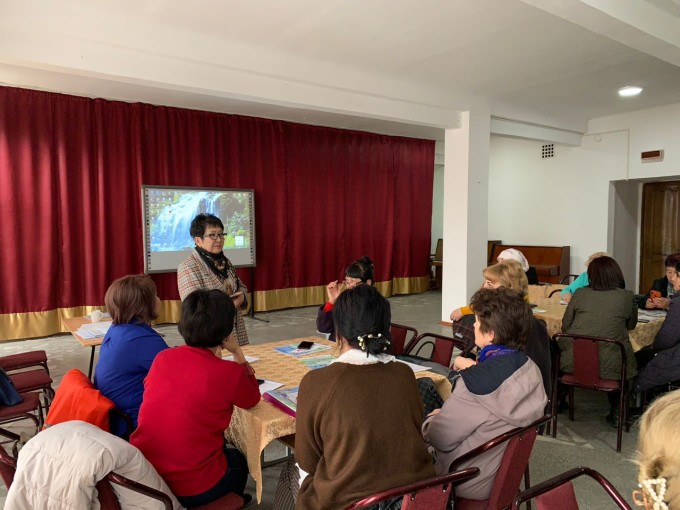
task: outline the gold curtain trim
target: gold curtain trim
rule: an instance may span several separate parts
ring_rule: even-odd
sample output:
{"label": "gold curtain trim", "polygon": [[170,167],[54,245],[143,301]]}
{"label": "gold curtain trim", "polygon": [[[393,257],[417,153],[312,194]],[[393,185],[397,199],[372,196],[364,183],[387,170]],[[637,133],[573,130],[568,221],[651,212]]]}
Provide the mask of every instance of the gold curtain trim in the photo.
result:
{"label": "gold curtain trim", "polygon": [[[35,312],[0,314],[0,341],[34,338],[69,332],[63,324],[63,319],[88,315],[94,310],[105,310],[104,306],[78,306],[47,311]],[[261,312],[323,304],[326,299],[326,286],[318,286],[260,291],[255,291],[255,312]],[[429,277],[394,278],[390,281],[377,282],[376,287],[386,297],[398,294],[411,294],[425,292],[429,287]],[[177,300],[165,300],[161,302],[160,314],[155,323],[179,323],[181,302]]]}

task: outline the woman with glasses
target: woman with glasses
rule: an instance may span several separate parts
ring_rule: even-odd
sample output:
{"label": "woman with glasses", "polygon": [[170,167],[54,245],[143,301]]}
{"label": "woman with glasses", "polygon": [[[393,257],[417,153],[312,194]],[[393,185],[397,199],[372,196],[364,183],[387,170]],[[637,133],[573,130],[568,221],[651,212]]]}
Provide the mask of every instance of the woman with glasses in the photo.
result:
{"label": "woman with glasses", "polygon": [[[221,290],[230,296],[237,310],[247,308],[247,289],[238,276],[233,265],[223,252],[225,232],[223,223],[217,216],[208,213],[197,215],[192,221],[190,228],[190,235],[194,238],[195,248],[191,255],[179,265],[177,274],[179,292],[182,302],[192,292],[196,290]],[[234,327],[239,345],[247,345],[249,341],[241,313],[237,313]]]}
{"label": "woman with glasses", "polygon": [[355,288],[359,283],[364,283],[372,286],[374,282],[374,264],[370,257],[365,256],[353,262],[346,270],[344,281],[340,282],[337,280],[330,282],[327,286],[327,293],[328,299],[326,303],[319,308],[317,318],[317,331],[320,333],[328,334],[330,340],[335,341],[335,335],[333,315],[333,306],[343,290]]}

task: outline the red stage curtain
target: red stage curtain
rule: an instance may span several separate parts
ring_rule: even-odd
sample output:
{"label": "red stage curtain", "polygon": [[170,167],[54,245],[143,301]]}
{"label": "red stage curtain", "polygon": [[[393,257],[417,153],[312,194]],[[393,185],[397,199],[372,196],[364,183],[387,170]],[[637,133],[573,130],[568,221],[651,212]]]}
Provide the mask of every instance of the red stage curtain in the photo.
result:
{"label": "red stage curtain", "polygon": [[[141,184],[254,189],[256,195],[257,291],[321,285],[341,276],[348,263],[365,254],[374,258],[378,282],[400,277],[421,277],[428,274],[434,151],[434,142],[206,112],[93,99],[0,86],[0,268],[3,284],[0,288],[0,313],[43,311],[66,307],[102,304],[106,287],[118,276],[143,272]],[[161,299],[178,299],[175,273],[154,275]],[[248,270],[241,273],[248,284]]]}

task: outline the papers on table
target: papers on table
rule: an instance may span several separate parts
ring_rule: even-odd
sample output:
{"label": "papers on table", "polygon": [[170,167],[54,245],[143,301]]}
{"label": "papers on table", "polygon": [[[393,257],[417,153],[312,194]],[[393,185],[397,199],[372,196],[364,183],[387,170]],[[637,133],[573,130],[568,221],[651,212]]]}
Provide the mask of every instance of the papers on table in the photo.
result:
{"label": "papers on table", "polygon": [[564,300],[560,299],[559,304],[562,305],[568,305],[568,302]]}
{"label": "papers on table", "polygon": [[335,359],[335,357],[330,355],[323,356],[307,358],[301,358],[301,362],[305,365],[311,370],[325,367],[331,364]]}
{"label": "papers on table", "polygon": [[288,389],[276,389],[262,394],[263,398],[286,413],[294,417],[296,416],[297,400],[299,387],[295,387]]}
{"label": "papers on table", "polygon": [[545,313],[546,311],[545,309],[541,309],[541,308],[536,307],[531,309],[534,314],[539,313]]}
{"label": "papers on table", "polygon": [[667,312],[664,310],[638,310],[638,319],[658,320],[666,317]]}
{"label": "papers on table", "polygon": [[260,393],[263,394],[274,390],[282,386],[282,383],[280,383],[273,381],[268,380],[264,380],[264,383],[263,383],[259,385]]}
{"label": "papers on table", "polygon": [[[245,355],[247,356],[245,356],[247,362],[249,363],[253,363],[259,360],[259,358],[254,357]],[[227,355],[222,357],[223,360],[233,361],[233,355]]]}
{"label": "papers on table", "polygon": [[307,349],[298,349],[298,343],[280,347],[276,347],[275,350],[283,354],[290,355],[290,356],[299,357],[328,350],[331,347],[318,343],[314,343],[311,348]]}
{"label": "papers on table", "polygon": [[403,363],[407,365],[412,369],[414,373],[417,373],[423,371],[429,370],[429,367],[412,363],[398,359],[395,360],[398,362]]}
{"label": "papers on table", "polygon": [[112,323],[113,322],[108,321],[100,322],[84,324],[78,329],[75,333],[80,336],[84,339],[93,339],[97,338],[104,337]]}

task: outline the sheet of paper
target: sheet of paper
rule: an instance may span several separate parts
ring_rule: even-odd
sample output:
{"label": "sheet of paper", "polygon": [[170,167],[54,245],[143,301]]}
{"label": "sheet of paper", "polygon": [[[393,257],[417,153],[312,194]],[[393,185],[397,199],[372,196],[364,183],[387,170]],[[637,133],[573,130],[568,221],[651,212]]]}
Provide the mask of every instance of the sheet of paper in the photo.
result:
{"label": "sheet of paper", "polygon": [[425,371],[429,369],[429,367],[412,363],[405,361],[397,359],[395,360],[399,362],[407,365],[412,369],[414,373],[419,373],[417,372]]}
{"label": "sheet of paper", "polygon": [[265,382],[259,385],[260,393],[263,394],[266,392],[272,391],[282,386],[282,383],[274,382],[276,381],[265,380]]}
{"label": "sheet of paper", "polygon": [[318,343],[314,343],[311,348],[307,349],[298,349],[298,344],[293,344],[285,346],[280,347],[276,347],[275,350],[283,354],[284,354],[296,357],[305,356],[309,354],[317,353],[323,351],[329,350],[331,347]]}
{"label": "sheet of paper", "polygon": [[546,311],[547,310],[543,309],[536,307],[537,308],[533,308],[532,310],[534,314],[539,313],[545,313]]}
{"label": "sheet of paper", "polygon": [[335,356],[325,355],[326,356],[312,357],[302,358],[299,360],[311,370],[325,367],[331,364],[335,360]]}
{"label": "sheet of paper", "polygon": [[106,322],[101,322],[84,324],[76,331],[76,335],[77,334],[85,339],[92,339],[105,336],[108,330],[113,323],[109,321],[104,321]]}
{"label": "sheet of paper", "polygon": [[[259,360],[259,358],[254,357],[245,355],[247,356],[245,356],[247,362],[249,363],[253,363]],[[227,355],[222,357],[223,360],[233,361],[233,355]]]}

